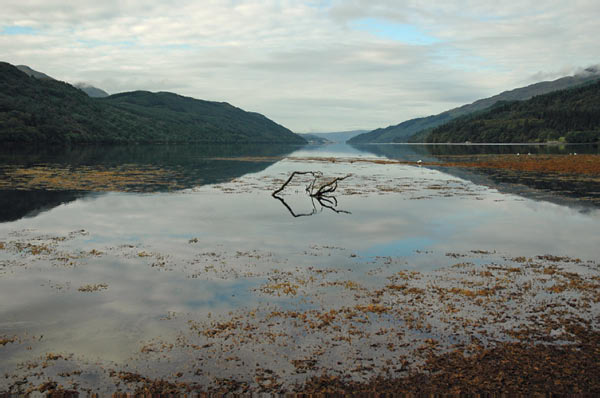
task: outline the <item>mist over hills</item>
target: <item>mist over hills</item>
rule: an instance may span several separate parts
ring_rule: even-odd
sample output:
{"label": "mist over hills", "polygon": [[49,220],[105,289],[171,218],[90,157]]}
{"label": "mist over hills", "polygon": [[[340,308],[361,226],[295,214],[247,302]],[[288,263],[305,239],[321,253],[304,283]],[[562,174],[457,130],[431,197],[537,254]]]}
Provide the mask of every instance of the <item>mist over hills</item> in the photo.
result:
{"label": "mist over hills", "polygon": [[[73,86],[85,92],[89,96],[95,98],[109,97],[109,94],[103,90],[93,86],[87,83],[81,82],[73,84]],[[35,70],[26,65],[17,65],[16,68],[30,76],[39,79],[56,80],[48,75],[41,72]]]}
{"label": "mist over hills", "polygon": [[311,135],[319,137],[324,138],[330,141],[339,143],[343,143],[355,136],[368,132],[368,130],[350,130],[352,131],[330,132],[326,132],[310,133]]}
{"label": "mist over hills", "polygon": [[447,123],[456,118],[486,109],[501,101],[521,101],[529,99],[535,96],[566,89],[580,85],[593,82],[600,79],[600,70],[597,65],[585,69],[573,76],[569,76],[550,81],[546,81],[507,91],[491,97],[478,100],[472,103],[443,112],[439,114],[420,118],[411,119],[396,125],[378,129],[352,138],[349,142],[356,144],[367,143],[421,142],[426,140],[429,130]]}
{"label": "mist over hills", "polygon": [[73,85],[73,86],[81,90],[87,94],[89,96],[93,98],[102,98],[107,97],[110,95],[105,91],[103,90],[86,83],[77,83]]}
{"label": "mist over hills", "polygon": [[0,63],[0,142],[69,144],[74,143],[125,143],[132,142],[155,143],[178,142],[247,143],[275,143],[306,144],[305,140],[284,127],[257,113],[247,112],[227,103],[199,100],[167,92],[153,93],[145,91],[122,93],[103,98],[92,98],[82,91],[66,83],[55,80],[44,74],[41,78],[36,78],[34,72],[26,73],[7,63]]}
{"label": "mist over hills", "polygon": [[303,133],[299,134],[297,135],[299,135],[305,139],[310,144],[319,144],[317,145],[325,144],[329,144],[334,143],[334,142],[322,136],[318,136],[313,134]]}

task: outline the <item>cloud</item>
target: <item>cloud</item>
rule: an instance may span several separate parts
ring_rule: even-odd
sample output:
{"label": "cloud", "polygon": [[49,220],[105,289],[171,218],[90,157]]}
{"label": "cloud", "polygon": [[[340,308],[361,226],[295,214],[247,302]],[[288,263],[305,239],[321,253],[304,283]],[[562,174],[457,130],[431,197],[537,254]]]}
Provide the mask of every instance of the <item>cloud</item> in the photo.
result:
{"label": "cloud", "polygon": [[[233,0],[149,2],[139,0],[95,2],[88,0],[75,1],[34,0],[26,2],[5,4],[0,19],[0,47],[4,60],[16,64],[25,64],[59,79],[73,82],[86,81],[111,93],[133,89],[168,90],[198,98],[228,102],[246,109],[260,112],[296,131],[373,128],[394,124],[409,118],[431,114],[512,88],[531,83],[542,77],[554,78],[598,63],[596,37],[600,36],[600,11],[595,1],[581,0],[536,2],[531,0],[501,5],[490,0],[458,2],[368,0]],[[34,34],[13,34],[21,29]]]}

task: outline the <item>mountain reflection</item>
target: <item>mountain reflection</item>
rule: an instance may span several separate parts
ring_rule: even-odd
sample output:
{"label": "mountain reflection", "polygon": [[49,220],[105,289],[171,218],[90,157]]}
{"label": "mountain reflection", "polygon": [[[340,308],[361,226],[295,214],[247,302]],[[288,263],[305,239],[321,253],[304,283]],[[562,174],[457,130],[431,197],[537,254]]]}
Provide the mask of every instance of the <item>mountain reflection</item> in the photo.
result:
{"label": "mountain reflection", "polygon": [[81,192],[64,191],[24,190],[2,190],[0,193],[0,222],[4,222],[15,221],[24,217],[33,217],[45,211],[49,210],[62,204],[70,202],[87,195]]}
{"label": "mountain reflection", "polygon": [[[568,178],[558,178],[551,174],[527,172],[518,173],[499,169],[445,167],[441,166],[422,166],[442,171],[446,173],[474,183],[496,189],[501,192],[513,194],[535,200],[543,200],[554,203],[578,208],[584,212],[591,208],[600,207],[600,195],[597,182],[584,177],[572,176]],[[458,158],[465,160],[470,156],[487,155],[529,154],[536,155],[567,155],[571,153],[588,154],[600,154],[600,147],[596,145],[441,145],[407,145],[371,144],[369,145],[352,145],[355,149],[391,159],[411,162],[421,160],[425,162],[437,162],[454,161]]]}
{"label": "mountain reflection", "polygon": [[[250,173],[261,171],[300,147],[285,145],[130,145],[126,146],[95,146],[28,148],[3,148],[0,152],[0,222],[14,221],[26,216],[32,216],[60,205],[89,195],[93,192],[119,191],[142,192],[161,192],[191,188],[209,184],[223,183]],[[265,158],[259,161],[227,160],[240,157]]]}
{"label": "mountain reflection", "polygon": [[[337,199],[334,195],[339,183],[347,178],[351,177],[351,174],[341,177],[337,177],[325,182],[318,183],[318,180],[324,176],[321,172],[307,171],[294,171],[282,185],[281,187],[272,193],[272,197],[280,201],[293,217],[312,216],[326,209],[330,210],[336,213],[351,214],[350,212],[341,209],[337,209],[338,203]],[[281,195],[284,190],[297,175],[304,176],[312,176],[312,181],[305,187],[305,192],[308,198],[310,198],[312,206],[312,211],[301,213],[295,212],[289,204],[284,199]]]}
{"label": "mountain reflection", "polygon": [[544,154],[551,155],[568,154],[574,152],[585,154],[600,154],[600,147],[597,145],[519,145],[496,144],[484,145],[436,144],[418,145],[420,144],[378,144],[360,145],[350,144],[352,147],[361,151],[398,160],[410,161],[418,159],[436,161],[442,160],[445,156],[485,155],[528,154]]}

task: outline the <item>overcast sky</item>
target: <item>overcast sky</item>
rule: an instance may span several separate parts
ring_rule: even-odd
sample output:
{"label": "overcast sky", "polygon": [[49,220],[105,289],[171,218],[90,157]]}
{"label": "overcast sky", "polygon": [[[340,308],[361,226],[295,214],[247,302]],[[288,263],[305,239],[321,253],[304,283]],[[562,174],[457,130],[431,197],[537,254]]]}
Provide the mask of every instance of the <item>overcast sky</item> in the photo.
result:
{"label": "overcast sky", "polygon": [[382,0],[200,0],[193,1],[111,0],[58,1],[54,0],[0,0],[0,60],[15,64],[24,64],[58,79],[73,83],[88,82],[111,93],[134,90],[169,91],[202,99],[227,102],[247,110],[259,112],[297,132],[366,129],[389,126],[411,118],[433,114],[509,89],[574,73],[580,68],[599,64],[600,4],[597,0],[522,0],[515,2],[492,0],[426,0],[404,1]]}

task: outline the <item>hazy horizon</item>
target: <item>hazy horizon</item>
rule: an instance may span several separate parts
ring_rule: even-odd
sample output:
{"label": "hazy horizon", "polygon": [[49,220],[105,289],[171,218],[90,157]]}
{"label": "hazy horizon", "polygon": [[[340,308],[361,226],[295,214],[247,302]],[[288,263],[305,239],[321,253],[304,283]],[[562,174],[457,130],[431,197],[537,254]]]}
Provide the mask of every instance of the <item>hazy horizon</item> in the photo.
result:
{"label": "hazy horizon", "polygon": [[521,86],[573,74],[598,63],[596,38],[599,34],[600,7],[593,1],[557,2],[524,2],[499,6],[496,2],[402,2],[385,0],[319,1],[232,0],[203,2],[181,1],[168,4],[150,4],[136,0],[126,2],[46,1],[36,0],[21,4],[4,2],[0,23],[0,47],[5,61],[15,65],[23,64],[63,81],[90,84],[111,93],[135,90],[168,91],[200,99],[228,102],[249,111],[258,112],[298,133],[368,130],[395,124],[408,119],[434,114]]}

